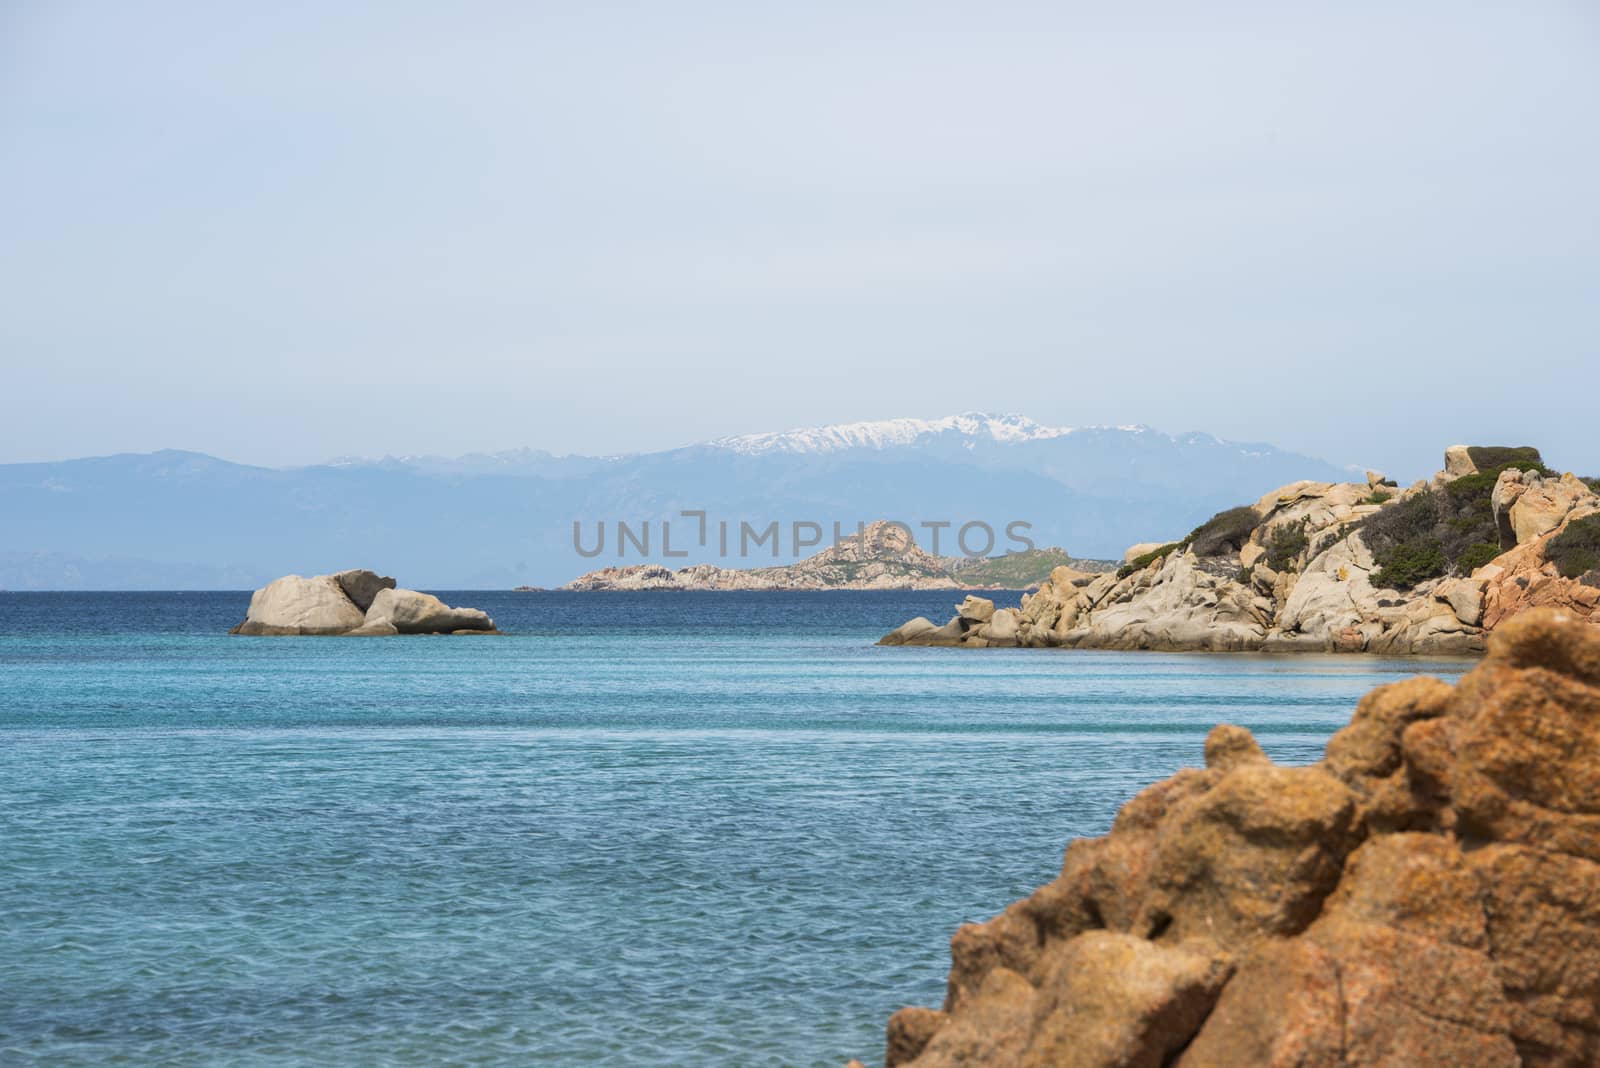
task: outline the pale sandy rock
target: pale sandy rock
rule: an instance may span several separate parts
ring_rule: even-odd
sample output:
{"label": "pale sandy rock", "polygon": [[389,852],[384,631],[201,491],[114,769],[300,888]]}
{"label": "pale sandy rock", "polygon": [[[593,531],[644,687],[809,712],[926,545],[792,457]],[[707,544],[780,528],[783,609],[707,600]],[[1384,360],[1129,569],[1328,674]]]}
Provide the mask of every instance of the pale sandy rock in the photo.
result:
{"label": "pale sandy rock", "polygon": [[981,629],[982,636],[993,645],[1016,644],[1019,632],[1020,614],[1018,610],[1006,608],[993,611],[990,619]]}
{"label": "pale sandy rock", "polygon": [[1318,637],[1332,649],[1339,631],[1356,626],[1377,612],[1377,595],[1368,578],[1374,561],[1358,533],[1335,543],[1307,565],[1288,594],[1277,621],[1280,631]]}
{"label": "pale sandy rock", "polygon": [[1478,469],[1470,455],[1468,446],[1462,445],[1453,445],[1448,447],[1445,452],[1445,474],[1452,479],[1476,473]]}
{"label": "pale sandy rock", "polygon": [[1126,579],[1127,596],[1109,595],[1108,605],[1095,611],[1088,623],[1062,635],[1063,644],[1136,649],[1244,650],[1258,647],[1265,634],[1266,615],[1256,598],[1237,584],[1216,577],[1199,568],[1194,554],[1174,552],[1159,564]]}
{"label": "pale sandy rock", "polygon": [[[291,574],[254,592],[247,616],[231,633],[247,635],[344,635],[360,637],[391,636],[402,633],[435,632],[439,633],[494,632],[493,624],[487,615],[477,609],[451,608],[430,595],[395,588],[394,580],[363,569],[305,578]],[[352,598],[352,590],[355,597],[365,599],[371,593],[371,603],[364,614]]]}
{"label": "pale sandy rock", "polygon": [[1384,655],[1476,655],[1485,649],[1485,640],[1482,629],[1462,622],[1449,604],[1436,600],[1430,594],[1405,603],[1399,618],[1387,626],[1381,634],[1368,643],[1367,651]]}
{"label": "pale sandy rock", "polygon": [[1304,523],[1310,532],[1320,532],[1340,522],[1352,521],[1356,516],[1357,506],[1369,496],[1371,491],[1366,485],[1350,483],[1301,482],[1262,497],[1256,506],[1263,518],[1254,540],[1264,544],[1273,531],[1290,524]]}
{"label": "pale sandy rock", "polygon": [[1522,470],[1512,468],[1501,472],[1491,495],[1491,507],[1498,531],[1500,548],[1505,551],[1516,545],[1518,540],[1511,519],[1511,508],[1528,488]]}
{"label": "pale sandy rock", "polygon": [[1281,509],[1293,506],[1297,502],[1304,500],[1314,500],[1323,496],[1333,484],[1309,480],[1302,480],[1279,488],[1268,493],[1259,499],[1255,506],[1256,513],[1266,518]]}
{"label": "pale sandy rock", "polygon": [[245,621],[235,629],[236,633],[247,635],[338,635],[359,627],[363,621],[362,613],[351,601],[334,577],[326,575],[308,578],[290,574],[254,591]]}
{"label": "pale sandy rock", "polygon": [[1053,568],[1049,580],[1050,584],[1060,590],[1065,590],[1071,587],[1077,587],[1086,586],[1098,578],[1103,573],[1086,571],[1065,565],[1061,565]]}
{"label": "pale sandy rock", "polygon": [[446,633],[457,631],[487,631],[495,629],[493,622],[487,614],[478,609],[450,607],[433,595],[410,590],[396,589],[382,589],[376,596],[365,617],[365,625],[390,624],[401,634]]}
{"label": "pale sandy rock", "polygon": [[929,634],[938,630],[938,626],[925,617],[916,617],[897,628],[881,640],[879,644],[888,645],[902,645],[921,636]]}
{"label": "pale sandy rock", "polygon": [[1529,542],[1557,528],[1579,504],[1592,504],[1596,496],[1583,481],[1570,472],[1560,478],[1542,478],[1537,475],[1525,475],[1526,489],[1510,504],[1509,514],[1517,545]]}
{"label": "pale sandy rock", "polygon": [[1487,581],[1476,578],[1455,578],[1444,582],[1433,592],[1436,599],[1448,604],[1459,620],[1464,624],[1476,626],[1482,622],[1484,595]]}
{"label": "pale sandy rock", "polygon": [[989,599],[968,595],[957,608],[957,614],[960,619],[974,623],[984,623],[990,620],[995,614],[995,602]]}

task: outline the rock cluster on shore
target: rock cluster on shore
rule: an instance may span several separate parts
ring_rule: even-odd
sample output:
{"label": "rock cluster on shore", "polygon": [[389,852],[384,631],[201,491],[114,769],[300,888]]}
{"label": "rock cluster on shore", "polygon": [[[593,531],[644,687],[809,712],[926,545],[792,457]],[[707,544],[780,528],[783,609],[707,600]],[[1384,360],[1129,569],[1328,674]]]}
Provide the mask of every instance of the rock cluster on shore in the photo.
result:
{"label": "rock cluster on shore", "polygon": [[395,579],[360,569],[310,577],[285,576],[253,592],[246,618],[229,633],[252,636],[312,635],[319,636],[390,636],[402,634],[498,634],[491,618],[479,609],[450,607],[433,595],[397,588]]}
{"label": "rock cluster on shore", "polygon": [[[1014,608],[996,608],[991,601],[969,597],[943,626],[919,616],[884,637],[882,645],[1033,646],[1160,650],[1363,652],[1390,654],[1468,655],[1481,653],[1489,632],[1524,608],[1553,604],[1600,623],[1600,572],[1565,574],[1551,558],[1551,546],[1571,525],[1600,513],[1600,496],[1575,475],[1542,475],[1534,450],[1476,450],[1533,455],[1526,468],[1480,471],[1466,447],[1451,447],[1442,472],[1401,492],[1373,472],[1361,483],[1297,482],[1269,493],[1254,504],[1222,513],[1183,543],[1134,545],[1121,571],[1101,576],[1062,571]],[[1388,571],[1376,560],[1367,521],[1380,513],[1426,512],[1440,498],[1468,512],[1467,519],[1436,519],[1442,529],[1475,519],[1496,543],[1470,546],[1459,566],[1443,567],[1444,558],[1426,536],[1390,552]],[[1398,589],[1408,566],[1445,571]]]}
{"label": "rock cluster on shore", "polygon": [[1456,686],[1420,676],[1369,693],[1315,766],[1276,767],[1242,727],[1217,726],[1205,743],[1205,768],[1186,770],[1141,792],[1123,807],[1107,836],[1070,843],[1059,878],[985,923],[964,925],[951,940],[952,965],[942,1009],[906,1008],[888,1022],[886,1067],[1206,1068],[1392,1066],[1592,1066],[1600,1063],[1600,632],[1570,612],[1538,607],[1504,625],[1489,640],[1488,656]]}

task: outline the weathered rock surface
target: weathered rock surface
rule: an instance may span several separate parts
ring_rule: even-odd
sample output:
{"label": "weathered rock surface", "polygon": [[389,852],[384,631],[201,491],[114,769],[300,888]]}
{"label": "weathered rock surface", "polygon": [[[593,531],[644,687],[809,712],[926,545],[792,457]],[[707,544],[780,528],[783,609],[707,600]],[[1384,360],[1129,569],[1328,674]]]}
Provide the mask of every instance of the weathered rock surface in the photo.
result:
{"label": "weathered rock surface", "polygon": [[1470,447],[1465,445],[1454,445],[1447,447],[1445,453],[1445,474],[1451,477],[1460,477],[1476,473],[1478,469],[1470,455]]}
{"label": "weathered rock surface", "polygon": [[1491,630],[1528,609],[1543,606],[1561,608],[1578,617],[1600,625],[1600,589],[1583,581],[1563,578],[1546,556],[1545,550],[1553,534],[1549,534],[1505,553],[1477,573],[1484,583],[1483,625]]}
{"label": "weathered rock surface", "polygon": [[1266,495],[1252,506],[1256,524],[1237,551],[1204,554],[1200,540],[1136,568],[1134,561],[1171,543],[1146,543],[1130,547],[1122,572],[1087,575],[1064,569],[1023,599],[1014,620],[997,607],[991,619],[961,607],[946,625],[898,629],[881,640],[885,645],[1019,646],[1187,651],[1366,652],[1390,655],[1481,655],[1488,633],[1518,612],[1540,604],[1560,606],[1600,623],[1600,588],[1560,576],[1539,549],[1575,519],[1600,511],[1600,498],[1577,476],[1543,477],[1531,471],[1507,470],[1493,486],[1492,503],[1504,553],[1477,573],[1432,578],[1404,591],[1377,586],[1378,566],[1358,526],[1361,520],[1479,470],[1464,446],[1450,448],[1444,472],[1405,491],[1393,493],[1374,471],[1364,483],[1295,482]]}
{"label": "weathered rock surface", "polygon": [[350,600],[333,575],[308,577],[289,575],[278,579],[255,591],[252,597],[245,621],[235,629],[236,633],[248,635],[328,635],[341,634],[361,626],[364,621],[363,611]]}
{"label": "weathered rock surface", "polygon": [[229,632],[249,636],[313,635],[340,635],[368,637],[423,633],[496,633],[492,619],[478,609],[452,608],[432,595],[395,588],[395,580],[367,570],[350,570],[307,578],[293,574],[276,580],[253,593],[246,619]]}
{"label": "weathered rock surface", "polygon": [[953,937],[947,994],[942,1009],[903,1009],[889,1020],[886,1066],[1172,1066],[1178,1068],[1409,1066],[1593,1066],[1600,1060],[1600,632],[1567,613],[1539,608],[1508,622],[1491,637],[1488,657],[1456,686],[1418,677],[1369,693],[1316,766],[1276,767],[1241,727],[1218,726],[1207,741],[1204,770],[1186,770],[1141,792],[1123,807],[1107,836],[1070,843],[1059,878],[985,923],[965,925]]}
{"label": "weathered rock surface", "polygon": [[494,629],[493,622],[487,614],[478,609],[450,607],[433,595],[402,589],[383,589],[378,592],[366,614],[365,622],[367,626],[383,623],[391,624],[400,634],[449,633],[460,631],[486,631]]}

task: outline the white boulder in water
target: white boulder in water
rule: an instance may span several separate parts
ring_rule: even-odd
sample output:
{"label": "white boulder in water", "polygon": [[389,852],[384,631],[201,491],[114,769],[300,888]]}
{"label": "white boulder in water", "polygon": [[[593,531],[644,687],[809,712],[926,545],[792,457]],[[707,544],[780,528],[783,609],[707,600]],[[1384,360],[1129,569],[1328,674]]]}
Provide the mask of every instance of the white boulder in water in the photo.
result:
{"label": "white boulder in water", "polygon": [[297,575],[285,576],[254,592],[245,620],[230,633],[253,636],[322,635],[375,636],[434,633],[498,633],[490,616],[478,609],[449,607],[437,597],[415,591],[396,588],[395,580],[368,570],[352,570],[307,578]]}

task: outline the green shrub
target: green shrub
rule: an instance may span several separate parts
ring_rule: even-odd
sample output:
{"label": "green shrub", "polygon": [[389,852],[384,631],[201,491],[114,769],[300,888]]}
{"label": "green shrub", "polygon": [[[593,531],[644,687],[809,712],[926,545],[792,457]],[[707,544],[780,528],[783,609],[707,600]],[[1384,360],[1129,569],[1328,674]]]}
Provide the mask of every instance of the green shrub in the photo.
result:
{"label": "green shrub", "polygon": [[1515,447],[1497,446],[1469,446],[1468,451],[1469,457],[1474,465],[1481,471],[1491,467],[1504,467],[1515,464],[1543,468],[1542,459],[1538,449],[1530,446]]}
{"label": "green shrub", "polygon": [[1260,520],[1252,506],[1238,506],[1218,513],[1195,529],[1179,544],[1191,548],[1198,556],[1207,557],[1225,555],[1239,552]]}
{"label": "green shrub", "polygon": [[1501,551],[1497,543],[1479,542],[1466,547],[1456,559],[1455,568],[1460,575],[1469,575],[1479,567],[1483,566],[1499,556]]}
{"label": "green shrub", "polygon": [[1360,526],[1365,541],[1375,553],[1391,545],[1428,537],[1441,520],[1442,494],[1430,491],[1417,494],[1392,505],[1366,518]]}
{"label": "green shrub", "polygon": [[1492,491],[1502,471],[1512,468],[1553,476],[1554,472],[1543,466],[1536,448],[1474,447],[1468,451],[1481,470],[1390,504],[1362,521],[1359,528],[1379,567],[1372,580],[1377,584],[1404,590],[1424,580],[1447,574],[1466,574],[1499,554],[1500,533],[1492,510]]}
{"label": "green shrub", "polygon": [[1006,589],[1021,589],[1047,580],[1055,567],[1063,565],[1072,566],[1077,562],[1063,549],[1052,547],[1011,552],[1001,556],[965,560],[953,567],[952,574],[965,583],[977,585],[991,585]]}
{"label": "green shrub", "polygon": [[1236,580],[1241,584],[1249,585],[1253,576],[1253,565],[1242,567]]}
{"label": "green shrub", "polygon": [[1374,489],[1374,491],[1360,503],[1370,505],[1380,505],[1392,499],[1393,494],[1386,489]]}
{"label": "green shrub", "polygon": [[1313,543],[1307,554],[1307,560],[1314,559],[1330,549],[1343,540],[1352,532],[1350,523],[1342,523],[1337,528],[1323,532],[1323,537]]}
{"label": "green shrub", "polygon": [[1121,567],[1117,572],[1118,578],[1124,578],[1148,566],[1157,559],[1162,559],[1173,551],[1181,548],[1181,543],[1170,543],[1140,555]]}
{"label": "green shrub", "polygon": [[1278,572],[1288,571],[1303,551],[1308,547],[1309,539],[1306,529],[1307,521],[1302,519],[1298,524],[1284,524],[1273,530],[1268,540],[1265,559],[1269,567]]}
{"label": "green shrub", "polygon": [[1379,588],[1409,589],[1426,580],[1443,575],[1449,570],[1450,564],[1438,539],[1423,538],[1418,540],[1402,542],[1374,555],[1380,567],[1373,573],[1372,583]]}
{"label": "green shrub", "polygon": [[1569,522],[1567,528],[1547,542],[1545,549],[1546,557],[1556,565],[1560,574],[1567,578],[1577,578],[1600,567],[1600,513]]}

